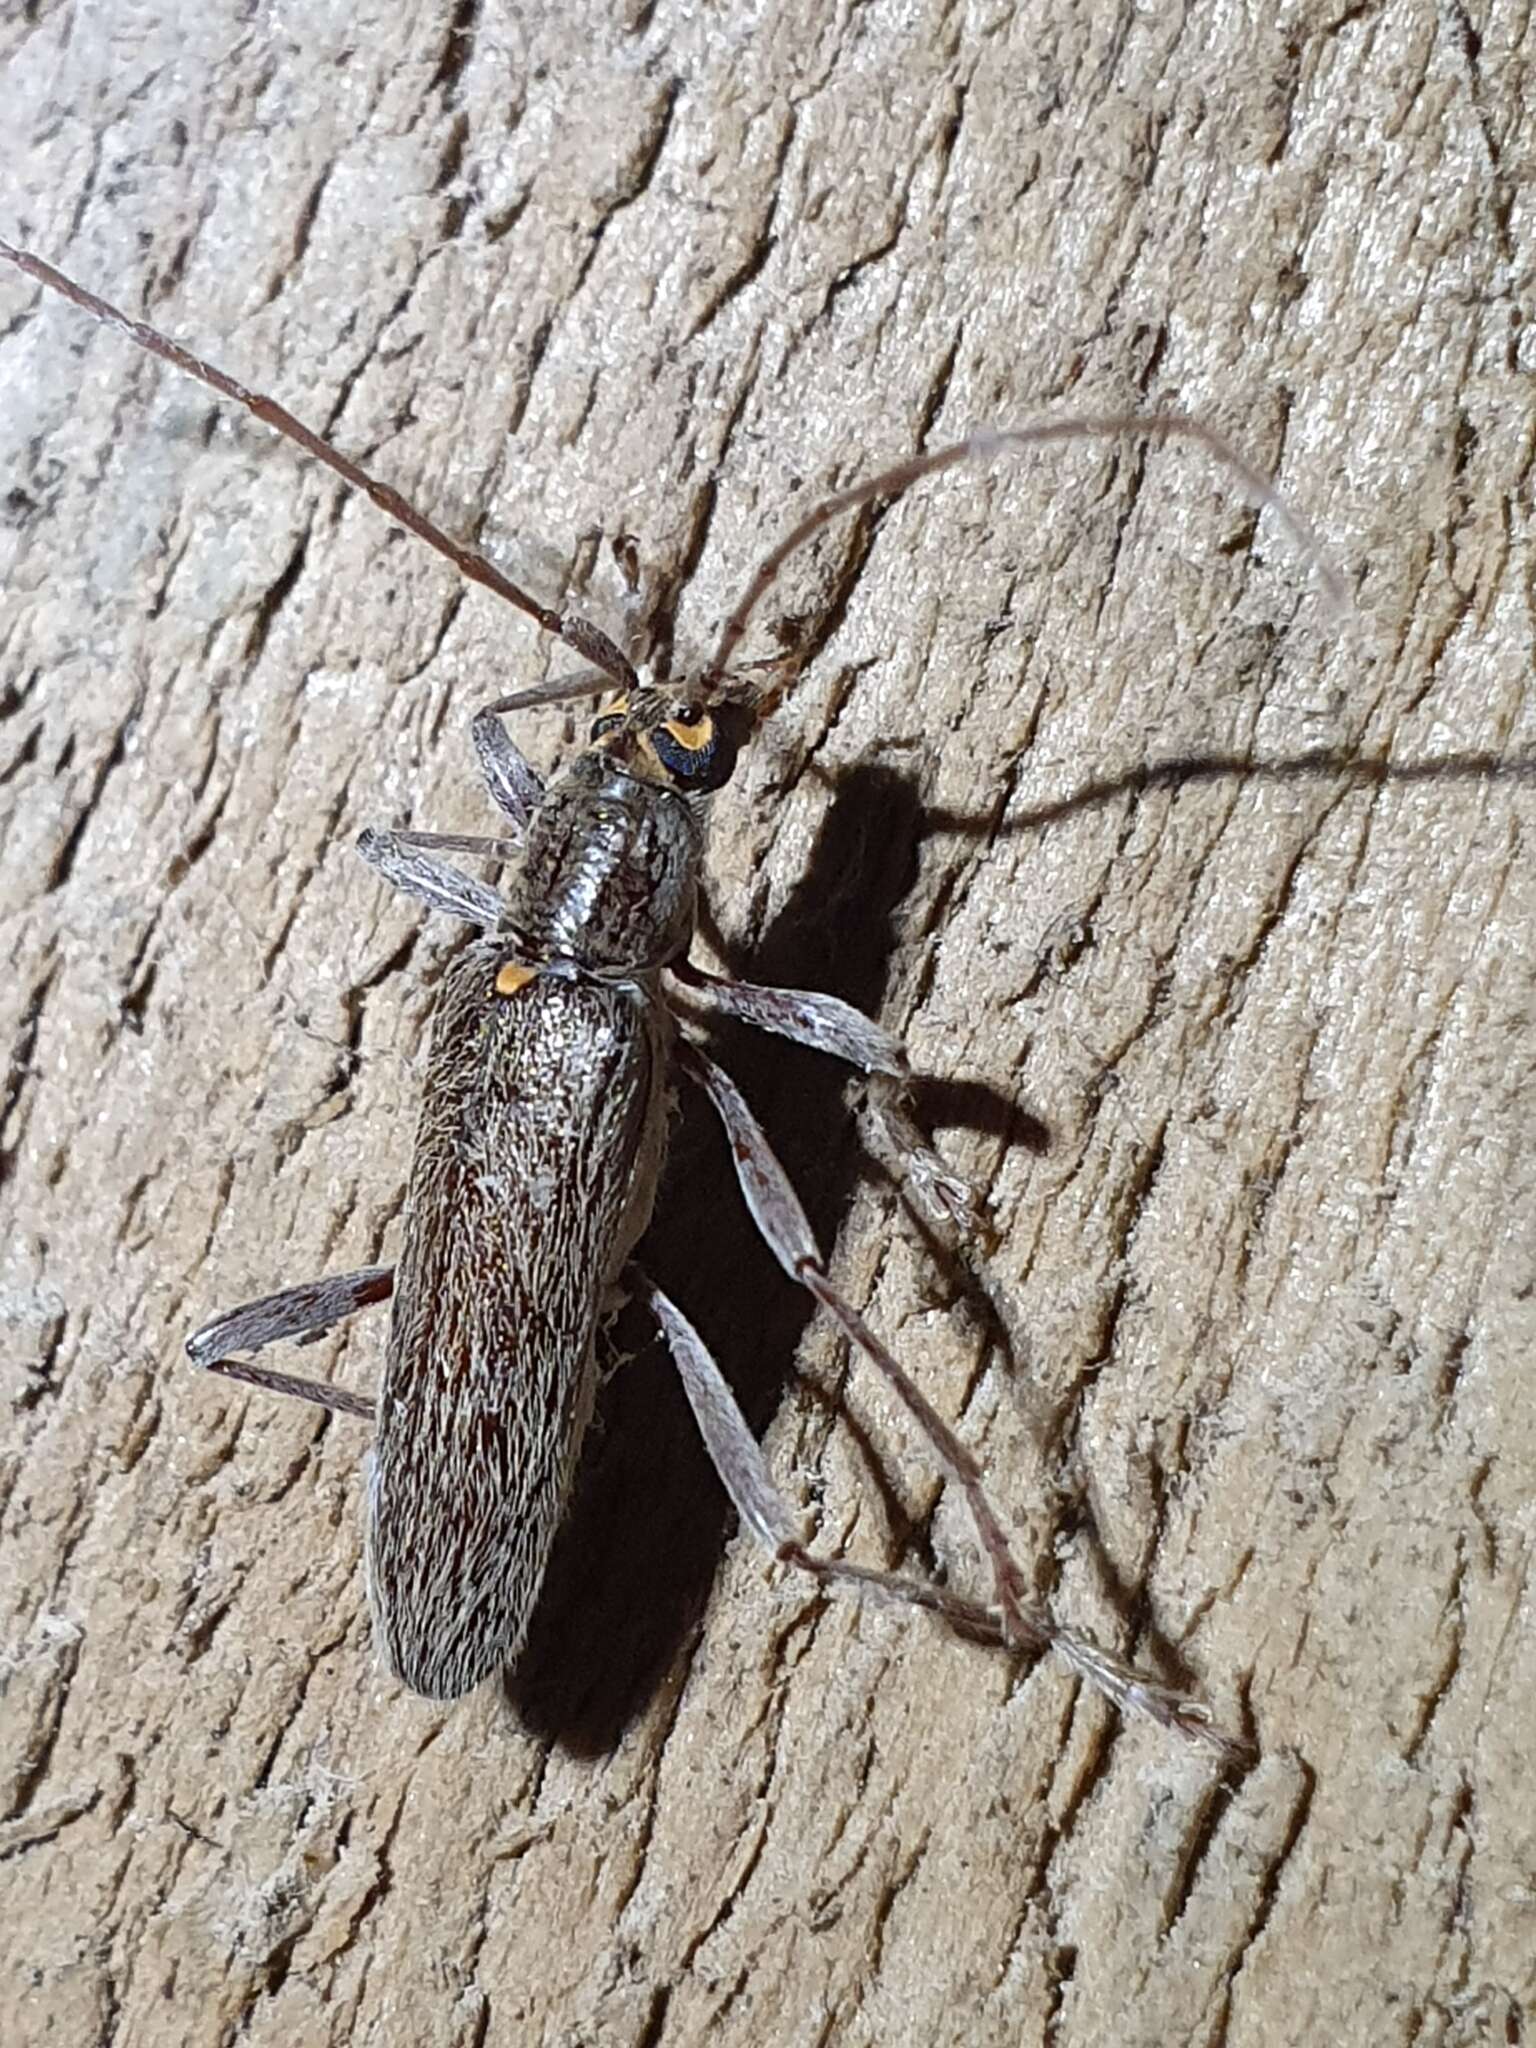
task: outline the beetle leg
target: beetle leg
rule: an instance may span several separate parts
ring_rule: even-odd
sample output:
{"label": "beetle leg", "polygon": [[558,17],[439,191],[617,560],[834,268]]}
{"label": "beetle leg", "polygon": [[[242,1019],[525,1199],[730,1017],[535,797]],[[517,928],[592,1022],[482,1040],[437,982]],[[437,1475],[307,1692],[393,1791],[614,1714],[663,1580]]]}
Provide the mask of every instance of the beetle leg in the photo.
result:
{"label": "beetle leg", "polygon": [[767,1462],[713,1356],[680,1309],[642,1273],[637,1284],[660,1324],[711,1460],[744,1526],[774,1557],[831,1583],[848,1585],[868,1596],[920,1607],[939,1614],[966,1633],[995,1644],[1003,1641],[1003,1630],[996,1611],[918,1579],[818,1557],[804,1548],[793,1512],[772,1479]]}
{"label": "beetle leg", "polygon": [[599,630],[573,617],[570,626],[614,657],[613,663],[605,662],[601,673],[589,670],[556,678],[553,682],[505,696],[475,712],[471,722],[471,735],[486,783],[496,804],[519,830],[524,829],[543,798],[546,784],[506,731],[502,716],[544,702],[559,702],[577,695],[603,695],[617,687],[618,668],[629,668],[627,660]]}
{"label": "beetle leg", "polygon": [[505,905],[495,890],[420,849],[419,841],[424,836],[365,828],[358,836],[357,849],[363,860],[391,885],[425,903],[429,909],[485,929],[492,929],[500,920]]}
{"label": "beetle leg", "polygon": [[337,1412],[372,1418],[375,1406],[372,1400],[331,1384],[294,1376],[225,1357],[226,1350],[260,1351],[276,1341],[311,1342],[357,1310],[389,1298],[394,1286],[393,1268],[379,1266],[300,1284],[228,1311],[202,1326],[186,1341],[187,1354],[198,1367],[239,1382],[313,1402]]}
{"label": "beetle leg", "polygon": [[453,834],[401,829],[388,835],[402,846],[416,850],[465,854],[493,861],[505,865],[517,859],[522,851],[521,839],[516,836],[490,836],[482,834]]}
{"label": "beetle leg", "polygon": [[[928,1440],[939,1465],[964,1496],[992,1574],[1005,1643],[1051,1649],[1123,1710],[1143,1714],[1193,1739],[1205,1741],[1233,1759],[1248,1753],[1247,1744],[1215,1727],[1204,1704],[1166,1686],[1086,1638],[1059,1627],[1047,1614],[1025,1602],[1027,1587],[984,1486],[980,1466],[854,1306],[832,1284],[799,1200],[761,1129],[728,1075],[696,1047],[684,1042],[678,1049],[684,1069],[709,1095],[726,1129],[743,1194],[764,1238],[782,1266],[825,1306],[867,1359],[874,1364]],[[806,1557],[797,1553],[791,1560],[805,1565]]]}
{"label": "beetle leg", "polygon": [[869,1104],[905,1175],[926,1213],[986,1243],[993,1234],[983,1198],[939,1156],[912,1116],[909,1105],[911,1070],[902,1042],[848,1003],[826,993],[763,986],[714,976],[685,960],[674,963],[669,972],[688,998],[701,1007],[827,1053],[870,1074]]}
{"label": "beetle leg", "polygon": [[518,829],[524,829],[544,794],[544,781],[508,735],[500,715],[509,700],[501,699],[475,713],[471,722],[471,737],[489,790],[496,804]]}

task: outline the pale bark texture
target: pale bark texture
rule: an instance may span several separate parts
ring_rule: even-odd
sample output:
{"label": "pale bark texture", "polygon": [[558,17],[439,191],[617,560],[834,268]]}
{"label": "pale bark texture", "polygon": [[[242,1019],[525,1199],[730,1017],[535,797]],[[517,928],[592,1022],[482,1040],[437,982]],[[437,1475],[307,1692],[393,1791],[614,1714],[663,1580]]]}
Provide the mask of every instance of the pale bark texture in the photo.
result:
{"label": "pale bark texture", "polygon": [[[922,446],[1042,410],[1177,405],[1225,431],[1307,515],[1353,598],[1341,616],[1285,530],[1196,449],[1079,448],[950,475],[829,534],[774,591],[744,656],[798,651],[798,681],[712,814],[712,958],[756,979],[833,990],[908,1036],[940,1147],[988,1192],[997,1246],[957,1259],[920,1227],[879,1164],[855,1083],[816,1055],[731,1030],[717,1044],[793,1171],[839,1277],[980,1456],[1019,1553],[1058,1616],[1200,1692],[1260,1753],[1239,1770],[1109,1708],[1065,1674],[775,1574],[734,1524],[651,1332],[629,1319],[530,1650],[507,1687],[430,1707],[378,1671],[359,1564],[366,1428],[195,1375],[182,1341],[218,1307],[393,1254],[431,991],[453,932],[382,888],[351,851],[363,824],[488,829],[466,724],[484,700],[573,664],[281,442],[18,278],[0,274],[5,1035],[0,1274],[5,1379],[0,2034],[8,2044],[721,2044],[1423,2044],[1530,2041],[1536,2021],[1536,1694],[1532,580],[1533,28],[1521,0],[1370,5],[555,5],[33,1],[0,22],[1,229],[288,403],[547,596],[631,629],[613,538],[634,536],[647,606],[695,663],[767,544],[821,494]],[[987,1591],[969,1524],[901,1416],[754,1240],[709,1116],[684,1103],[650,1256],[720,1356],[819,1548]],[[387,1312],[280,1364],[373,1388]],[[577,728],[549,712],[520,730],[546,764]]]}

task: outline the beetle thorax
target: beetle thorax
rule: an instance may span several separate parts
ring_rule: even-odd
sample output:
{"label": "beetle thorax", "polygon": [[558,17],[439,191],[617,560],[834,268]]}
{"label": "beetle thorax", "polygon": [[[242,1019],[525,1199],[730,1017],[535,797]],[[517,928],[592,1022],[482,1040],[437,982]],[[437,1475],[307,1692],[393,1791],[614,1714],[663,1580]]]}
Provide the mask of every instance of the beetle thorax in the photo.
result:
{"label": "beetle thorax", "polygon": [[507,926],[538,961],[569,963],[607,978],[658,968],[685,947],[693,928],[702,843],[699,827],[687,799],[630,773],[597,751],[581,754],[552,781],[529,823],[523,857],[508,892]]}

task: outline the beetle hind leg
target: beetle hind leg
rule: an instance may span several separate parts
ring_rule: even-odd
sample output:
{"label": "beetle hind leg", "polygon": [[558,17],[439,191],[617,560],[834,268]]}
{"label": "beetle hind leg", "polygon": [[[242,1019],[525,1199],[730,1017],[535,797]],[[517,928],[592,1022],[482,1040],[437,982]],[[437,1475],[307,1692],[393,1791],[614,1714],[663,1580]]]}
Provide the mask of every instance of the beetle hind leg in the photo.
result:
{"label": "beetle hind leg", "polygon": [[186,1342],[186,1353],[197,1367],[234,1381],[308,1401],[334,1411],[371,1419],[375,1405],[371,1399],[332,1384],[283,1373],[224,1355],[231,1351],[260,1352],[276,1341],[313,1342],[346,1317],[391,1295],[394,1283],[393,1267],[376,1266],[297,1285],[228,1311],[200,1327]]}
{"label": "beetle hind leg", "polygon": [[743,1524],[774,1557],[823,1580],[893,1604],[916,1606],[941,1615],[962,1632],[994,1645],[1005,1642],[1004,1629],[997,1611],[919,1579],[819,1557],[804,1547],[794,1514],[772,1479],[767,1462],[712,1354],[690,1322],[664,1292],[641,1273],[636,1283],[659,1323],[712,1462]]}
{"label": "beetle hind leg", "polygon": [[940,1611],[1015,1648],[1050,1649],[1122,1710],[1146,1716],[1235,1760],[1250,1753],[1248,1744],[1215,1726],[1205,1705],[1064,1627],[1027,1599],[1028,1588],[986,1489],[980,1465],[858,1311],[833,1285],[802,1208],[765,1135],[729,1076],[694,1045],[679,1048],[683,1068],[709,1095],[726,1129],[743,1195],[766,1242],[790,1277],[797,1280],[830,1312],[863,1356],[878,1370],[928,1441],[939,1467],[962,1494],[993,1577],[995,1608],[980,1608],[934,1589],[914,1592],[912,1582],[814,1558],[802,1547],[787,1508],[773,1488],[760,1452],[700,1340],[653,1288],[650,1295],[688,1387],[690,1372],[703,1386],[708,1368],[719,1388],[709,1394],[717,1412],[707,1420],[690,1388],[689,1397],[722,1477],[748,1526],[781,1557],[821,1576]]}
{"label": "beetle hind leg", "polygon": [[936,1614],[960,1634],[982,1643],[1054,1654],[1123,1711],[1145,1717],[1216,1750],[1229,1763],[1250,1758],[1252,1746],[1216,1726],[1204,1705],[1125,1661],[1087,1637],[1060,1626],[1043,1610],[1016,1601],[1006,1619],[1001,1611],[917,1578],[817,1556],[800,1539],[795,1516],[774,1482],[762,1452],[714,1358],[686,1317],[645,1275],[637,1275],[638,1286],[660,1324],[711,1460],[746,1529],[778,1560],[817,1578],[828,1589],[888,1604],[916,1607]]}

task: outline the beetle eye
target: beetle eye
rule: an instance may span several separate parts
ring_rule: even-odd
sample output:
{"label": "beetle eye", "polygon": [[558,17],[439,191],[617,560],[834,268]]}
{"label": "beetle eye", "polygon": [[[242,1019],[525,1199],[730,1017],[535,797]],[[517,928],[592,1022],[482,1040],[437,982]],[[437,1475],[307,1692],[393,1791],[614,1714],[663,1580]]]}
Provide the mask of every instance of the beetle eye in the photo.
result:
{"label": "beetle eye", "polygon": [[705,793],[721,787],[733,770],[743,735],[727,707],[712,707],[682,700],[671,707],[670,715],[647,733],[650,747],[666,775],[677,789],[690,793]]}

